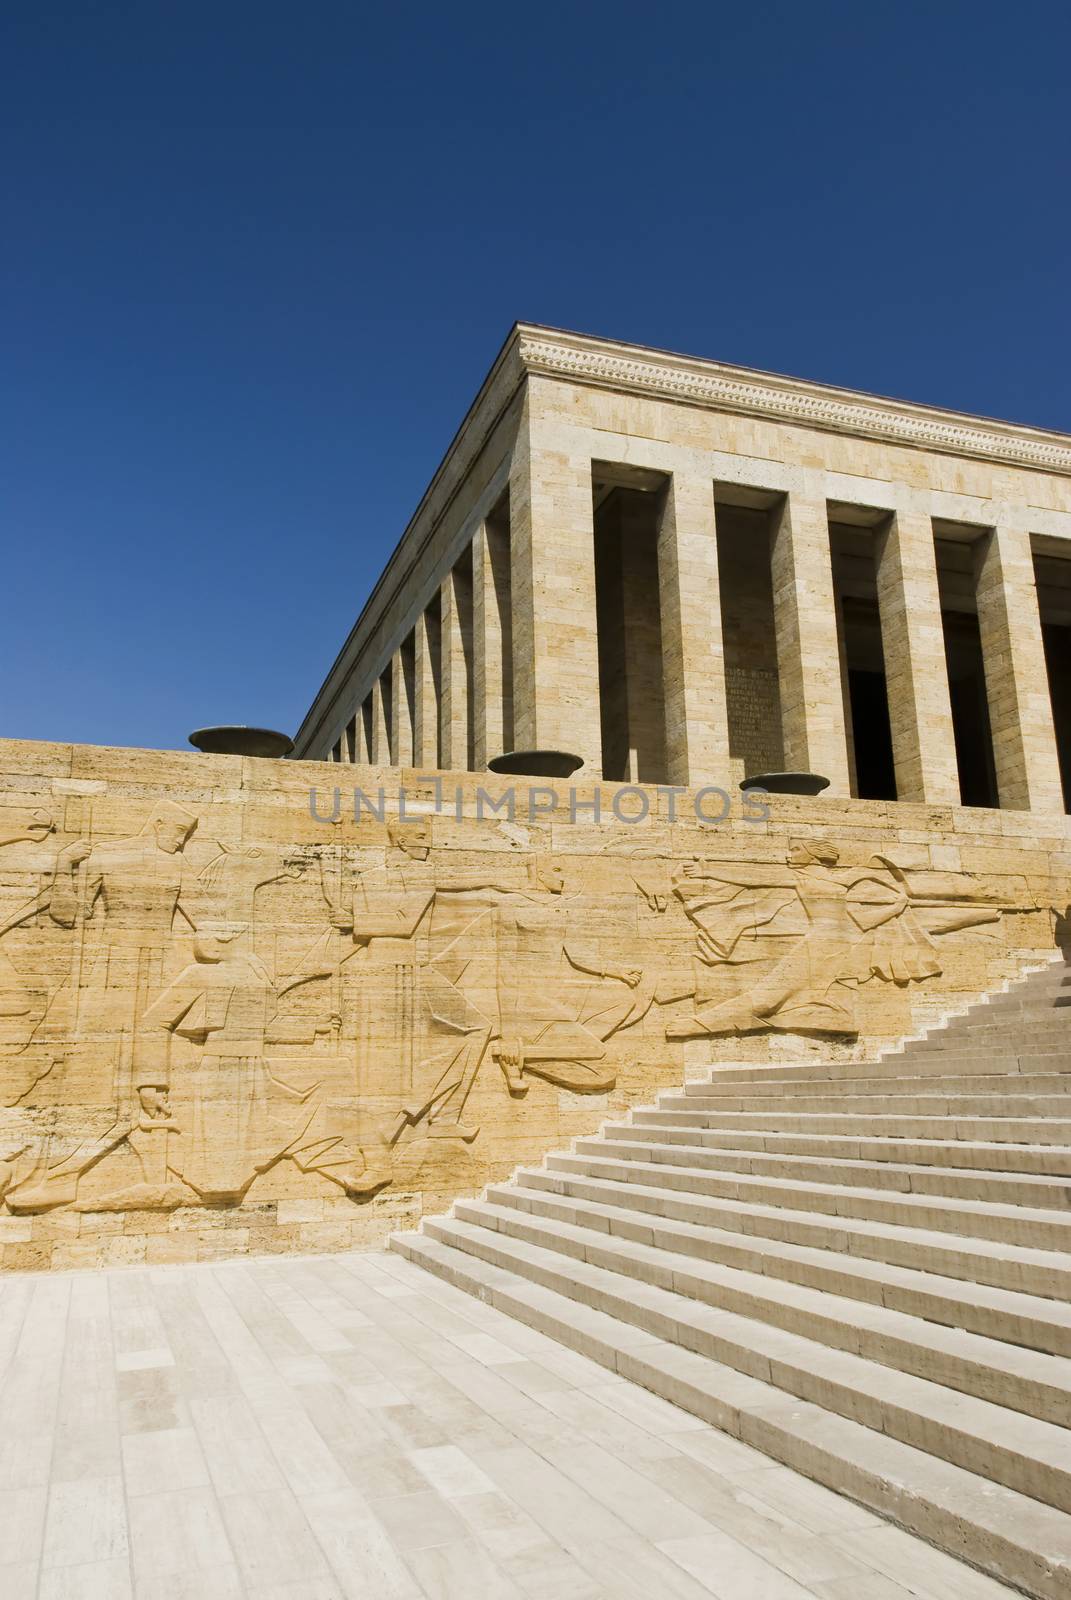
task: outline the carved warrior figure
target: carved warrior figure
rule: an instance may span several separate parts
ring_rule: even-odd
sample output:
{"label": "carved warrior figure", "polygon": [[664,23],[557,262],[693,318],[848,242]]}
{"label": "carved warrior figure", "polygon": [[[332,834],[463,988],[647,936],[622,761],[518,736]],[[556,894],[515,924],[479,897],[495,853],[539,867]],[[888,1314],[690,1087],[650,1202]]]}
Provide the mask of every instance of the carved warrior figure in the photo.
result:
{"label": "carved warrior figure", "polygon": [[686,864],[675,883],[675,892],[697,931],[697,960],[710,968],[757,959],[747,945],[759,933],[777,931],[778,918],[801,930],[791,949],[766,975],[739,995],[696,1011],[695,1017],[668,1024],[668,1039],[771,1029],[852,1035],[858,1032],[856,1005],[858,987],[876,977],[902,987],[939,974],[942,968],[933,936],[1000,919],[1000,909],[981,904],[976,880],[960,873],[925,873],[917,893],[904,872],[886,856],[876,854],[866,869],[840,868],[838,848],[825,839],[795,841],[783,867],[711,861]]}
{"label": "carved warrior figure", "polygon": [[606,1039],[619,1028],[639,1018],[650,1004],[650,994],[607,997],[597,984],[612,979],[635,991],[641,971],[607,966],[566,941],[566,923],[558,906],[565,882],[557,864],[510,881],[504,869],[447,874],[428,865],[430,840],[425,823],[414,828],[390,830],[391,843],[403,859],[357,877],[351,903],[329,894],[333,923],[370,954],[394,941],[412,941],[420,929],[425,943],[415,980],[432,1047],[415,1069],[419,1086],[403,1099],[387,1141],[394,1144],[407,1126],[422,1126],[429,1137],[475,1139],[479,1127],[464,1120],[465,1105],[487,1054],[497,1061],[511,1095],[526,1094],[529,1074],[575,1090],[605,1090],[614,1084],[615,1072],[604,1064]]}
{"label": "carved warrior figure", "polygon": [[[300,870],[270,850],[223,848],[189,884],[179,863],[170,870],[152,854],[179,855],[196,821],[165,802],[135,841],[123,841],[111,858],[90,853],[84,901],[60,899],[58,914],[73,921],[83,905],[103,900],[109,922],[127,912],[134,925],[137,985],[130,1044],[117,1074],[117,1118],[106,1134],[52,1166],[39,1167],[7,1195],[15,1211],[37,1211],[68,1203],[95,1209],[163,1208],[199,1199],[219,1204],[239,1201],[259,1174],[287,1158],[304,1171],[317,1171],[355,1197],[369,1194],[389,1180],[389,1174],[347,1148],[318,1078],[299,1061],[268,1062],[265,1042],[283,990],[305,980],[302,976],[278,986],[257,956],[242,946],[250,924],[208,921],[204,911],[238,904],[251,917],[257,888]],[[188,925],[197,917],[192,959],[144,1005],[144,959],[180,909]],[[172,1052],[181,1043],[186,1056],[179,1075],[180,1113],[171,1111]],[[88,1197],[80,1182],[107,1160]],[[139,902],[136,893],[138,867],[149,874]],[[108,951],[111,956],[119,931],[109,928]],[[111,1186],[99,1179],[125,1171]],[[312,1024],[303,1041],[311,1043],[317,1030]]]}
{"label": "carved warrior figure", "polygon": [[218,1203],[240,1200],[257,1176],[285,1158],[291,1160],[303,1171],[316,1171],[354,1196],[367,1195],[389,1180],[389,1174],[348,1150],[317,1078],[297,1061],[268,1061],[264,1041],[277,1007],[278,989],[260,959],[241,948],[242,925],[203,926],[194,940],[194,959],[149,1007],[142,1020],[145,1039],[137,1087],[166,1092],[170,1084],[169,1055],[171,1037],[182,1037],[204,1048],[191,1077],[191,1119],[174,1160],[174,1169],[202,1199]]}
{"label": "carved warrior figure", "polygon": [[[63,880],[84,856],[85,848],[81,843],[70,844],[54,854],[39,848],[56,827],[51,813],[42,808],[4,808],[0,815],[0,848],[22,844],[32,847],[4,857],[4,866],[45,879],[45,886],[28,900],[23,899],[12,909],[0,908],[0,940],[33,922],[39,914],[50,910],[56,878]],[[9,1055],[23,1052],[34,1038],[46,1014],[47,998],[45,982],[30,975],[0,944],[0,1053]],[[20,1083],[15,1099],[26,1085]]]}

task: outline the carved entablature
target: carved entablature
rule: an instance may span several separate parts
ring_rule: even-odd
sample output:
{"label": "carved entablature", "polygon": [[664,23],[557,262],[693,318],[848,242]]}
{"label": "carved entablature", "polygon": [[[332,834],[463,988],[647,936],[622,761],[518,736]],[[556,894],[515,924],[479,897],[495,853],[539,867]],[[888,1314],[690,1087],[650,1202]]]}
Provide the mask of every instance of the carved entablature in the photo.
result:
{"label": "carved entablature", "polygon": [[958,416],[923,406],[838,391],[830,387],[653,350],[641,352],[585,337],[522,328],[519,337],[519,356],[527,371],[604,387],[812,427],[1058,473],[1071,473],[1071,449],[1061,436],[1047,435],[1043,430]]}

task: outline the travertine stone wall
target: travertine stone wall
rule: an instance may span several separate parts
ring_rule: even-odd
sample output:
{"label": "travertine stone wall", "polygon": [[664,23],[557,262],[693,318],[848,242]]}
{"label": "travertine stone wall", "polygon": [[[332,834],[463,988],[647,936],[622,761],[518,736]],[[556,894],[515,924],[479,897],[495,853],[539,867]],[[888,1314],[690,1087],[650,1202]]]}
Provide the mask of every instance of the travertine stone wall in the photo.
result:
{"label": "travertine stone wall", "polygon": [[[746,816],[742,797],[607,785],[533,789],[500,779],[147,751],[6,742],[0,748],[0,1257],[10,1269],[366,1246],[578,1135],[711,1061],[864,1057],[1052,954],[1056,912],[1071,898],[1071,839],[1066,818],[943,807],[771,798],[767,817]],[[374,803],[354,818],[354,784]]]}

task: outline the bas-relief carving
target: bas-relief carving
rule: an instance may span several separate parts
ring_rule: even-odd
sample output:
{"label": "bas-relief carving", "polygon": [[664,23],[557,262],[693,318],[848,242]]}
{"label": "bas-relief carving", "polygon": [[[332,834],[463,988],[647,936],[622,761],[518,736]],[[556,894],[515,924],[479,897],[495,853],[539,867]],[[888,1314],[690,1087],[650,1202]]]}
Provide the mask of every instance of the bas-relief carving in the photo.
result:
{"label": "bas-relief carving", "polygon": [[[695,931],[696,1001],[694,1015],[668,1023],[667,1039],[752,1032],[761,1029],[851,1036],[859,1032],[858,1004],[860,987],[877,980],[903,987],[942,974],[935,936],[998,921],[1002,912],[982,886],[968,874],[947,872],[906,873],[887,856],[876,854],[865,868],[843,868],[837,847],[826,839],[796,841],[781,866],[698,861],[683,866],[673,889]],[[704,969],[744,968],[737,993],[709,1004],[704,1002]],[[766,970],[749,982],[745,967],[766,958]]]}
{"label": "bas-relief carving", "polygon": [[632,854],[553,857],[506,839],[504,849],[433,853],[427,821],[381,828],[374,844],[318,843],[288,849],[215,840],[192,810],[165,800],[128,837],[56,844],[49,810],[3,811],[0,828],[0,1092],[16,1113],[9,1150],[0,1153],[0,1197],[12,1212],[160,1210],[237,1205],[273,1169],[288,1169],[360,1202],[413,1169],[412,1154],[436,1148],[449,1159],[481,1137],[471,1109],[476,1082],[497,1123],[523,1117],[534,1081],[580,1095],[613,1089],[635,1025],[666,1040],[767,1030],[852,1036],[864,986],[919,984],[942,973],[938,937],[1001,919],[1002,910],[967,873],[905,872],[887,855],[858,868],[842,867],[836,846],[816,838],[794,844],[781,865],[707,860],[643,871]]}

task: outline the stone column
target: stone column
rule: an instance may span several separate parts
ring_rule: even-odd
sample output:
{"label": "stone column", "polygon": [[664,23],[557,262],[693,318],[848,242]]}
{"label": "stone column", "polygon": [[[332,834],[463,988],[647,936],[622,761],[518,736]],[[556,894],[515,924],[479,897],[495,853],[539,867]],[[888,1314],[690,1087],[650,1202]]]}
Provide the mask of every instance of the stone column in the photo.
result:
{"label": "stone column", "polygon": [[370,700],[368,696],[358,707],[355,718],[356,739],[355,748],[355,760],[361,764],[370,764],[372,759],[371,754],[371,731]]}
{"label": "stone column", "polygon": [[389,690],[382,675],[375,682],[371,691],[372,717],[370,760],[373,765],[386,766],[391,764],[391,754],[388,728],[389,706],[388,698]]}
{"label": "stone column", "polygon": [[401,767],[411,767],[413,763],[413,731],[406,669],[405,650],[401,647],[393,654],[391,666],[391,727],[393,738],[393,765]]}
{"label": "stone column", "polygon": [[591,466],[589,455],[545,438],[538,418],[530,418],[532,379],[510,469],[510,561],[513,631],[514,746],[519,749],[554,748],[575,752],[584,758],[586,777],[601,776],[601,748]]}
{"label": "stone column", "polygon": [[830,795],[849,795],[847,752],[828,521],[824,498],[792,492],[773,516],[771,565],[785,769],[813,771],[830,778]]}
{"label": "stone column", "polygon": [[470,762],[469,719],[469,657],[472,645],[472,589],[470,572],[460,562],[443,581],[440,591],[441,623],[440,738],[441,766],[446,769],[468,770]]}
{"label": "stone column", "polygon": [[1029,532],[1000,522],[978,545],[976,559],[976,596],[1000,808],[1063,813],[1064,806]]}
{"label": "stone column", "polygon": [[958,805],[960,795],[932,522],[928,516],[897,512],[875,539],[875,570],[898,800]]}
{"label": "stone column", "polygon": [[675,473],[666,491],[657,544],[666,736],[667,781],[672,784],[729,783],[729,736],[713,481]]}
{"label": "stone column", "polygon": [[488,760],[504,751],[512,741],[512,717],[511,628],[509,582],[509,538],[505,530],[488,519],[479,528],[472,544],[472,621],[474,770],[485,769]]}
{"label": "stone column", "polygon": [[426,770],[438,768],[439,689],[438,684],[439,668],[440,628],[437,596],[432,606],[420,614],[416,622],[413,635],[414,655],[414,703],[413,756],[414,766]]}

